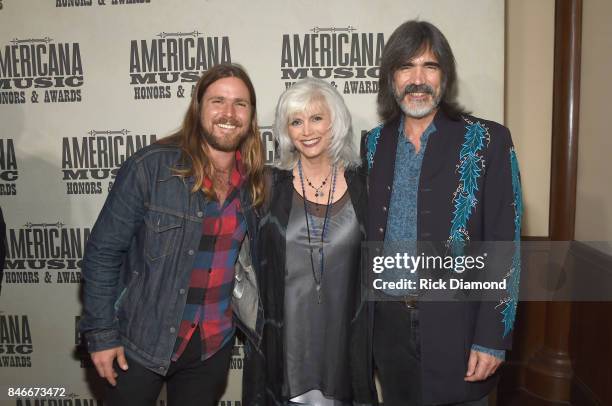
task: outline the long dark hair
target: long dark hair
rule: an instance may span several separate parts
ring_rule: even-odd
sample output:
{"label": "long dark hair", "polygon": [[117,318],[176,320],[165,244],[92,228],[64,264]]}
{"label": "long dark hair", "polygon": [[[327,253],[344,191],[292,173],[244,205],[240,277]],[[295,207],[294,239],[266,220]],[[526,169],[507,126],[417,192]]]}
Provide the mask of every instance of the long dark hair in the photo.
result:
{"label": "long dark hair", "polygon": [[442,81],[441,86],[442,98],[439,105],[442,110],[453,119],[458,119],[465,111],[456,101],[456,72],[455,59],[449,44],[441,31],[429,22],[412,20],[404,23],[397,28],[390,37],[383,50],[380,67],[379,90],[377,97],[378,113],[383,122],[387,122],[397,117],[401,112],[395,97],[394,91],[393,78],[395,71],[411,59],[417,57],[427,50],[431,50],[438,60],[441,70]]}
{"label": "long dark hair", "polygon": [[251,81],[243,68],[235,64],[219,64],[209,69],[198,81],[194,90],[189,107],[184,117],[181,128],[173,134],[159,141],[160,143],[178,145],[183,153],[183,158],[188,164],[186,169],[177,168],[173,169],[177,175],[184,177],[194,176],[195,183],[192,193],[202,189],[209,199],[216,200],[216,195],[213,189],[209,189],[203,186],[203,181],[205,177],[211,178],[213,170],[212,164],[205,148],[202,147],[201,101],[204,94],[210,85],[220,79],[231,77],[235,77],[243,81],[249,91],[252,110],[250,132],[239,147],[247,178],[250,189],[253,205],[260,205],[263,200],[263,172],[264,162],[263,147],[257,124],[256,101],[255,91]]}

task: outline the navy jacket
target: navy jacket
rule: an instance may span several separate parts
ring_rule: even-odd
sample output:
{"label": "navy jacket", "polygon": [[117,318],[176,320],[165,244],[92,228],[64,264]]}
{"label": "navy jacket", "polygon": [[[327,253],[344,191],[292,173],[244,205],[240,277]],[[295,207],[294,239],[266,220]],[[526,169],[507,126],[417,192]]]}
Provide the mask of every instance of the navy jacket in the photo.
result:
{"label": "navy jacket", "polygon": [[[469,243],[475,241],[520,241],[520,221],[522,209],[518,168],[510,134],[507,128],[497,123],[466,115],[454,121],[441,110],[433,118],[437,131],[430,136],[423,160],[417,198],[417,241]],[[495,377],[482,382],[468,383],[463,380],[472,343],[495,349],[511,349],[511,332],[516,309],[520,260],[518,244],[508,263],[509,289],[503,303],[489,302],[473,302],[423,301],[419,303],[421,338],[422,383],[424,403],[452,403],[479,399],[489,392],[495,384]],[[369,132],[363,139],[362,150],[365,163],[369,170],[368,187],[369,191],[367,234],[369,241],[384,241],[393,180],[399,121],[399,117]]]}

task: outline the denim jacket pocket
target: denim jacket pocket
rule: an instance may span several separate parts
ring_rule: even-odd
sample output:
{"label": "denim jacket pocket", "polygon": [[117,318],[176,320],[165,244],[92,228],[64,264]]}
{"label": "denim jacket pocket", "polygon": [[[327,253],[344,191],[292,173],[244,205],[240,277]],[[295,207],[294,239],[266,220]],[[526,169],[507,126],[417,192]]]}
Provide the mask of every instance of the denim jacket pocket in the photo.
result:
{"label": "denim jacket pocket", "polygon": [[142,280],[142,273],[135,271],[131,271],[131,277],[128,282],[126,286],[122,289],[114,304],[115,313],[117,313],[120,309],[126,300],[126,298],[130,292],[134,290],[134,286]]}
{"label": "denim jacket pocket", "polygon": [[127,292],[127,287],[124,287],[114,304],[115,313],[117,313],[124,298]]}
{"label": "denim jacket pocket", "polygon": [[145,217],[146,234],[145,237],[145,246],[144,250],[146,259],[153,262],[172,253],[176,244],[178,238],[184,225],[183,219],[175,215],[153,211],[149,211]]}

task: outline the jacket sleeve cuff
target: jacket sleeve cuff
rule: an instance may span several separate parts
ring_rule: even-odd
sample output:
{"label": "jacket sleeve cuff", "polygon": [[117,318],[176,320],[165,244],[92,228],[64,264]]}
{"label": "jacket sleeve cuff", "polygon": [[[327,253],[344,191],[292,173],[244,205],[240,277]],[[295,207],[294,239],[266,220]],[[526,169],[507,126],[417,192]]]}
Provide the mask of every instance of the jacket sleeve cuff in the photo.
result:
{"label": "jacket sleeve cuff", "polygon": [[91,353],[117,347],[122,346],[118,330],[112,329],[105,330],[93,330],[85,333],[85,337],[88,351]]}
{"label": "jacket sleeve cuff", "polygon": [[493,349],[485,347],[475,344],[473,344],[471,348],[472,350],[482,352],[493,356],[501,360],[505,360],[505,350],[501,350]]}

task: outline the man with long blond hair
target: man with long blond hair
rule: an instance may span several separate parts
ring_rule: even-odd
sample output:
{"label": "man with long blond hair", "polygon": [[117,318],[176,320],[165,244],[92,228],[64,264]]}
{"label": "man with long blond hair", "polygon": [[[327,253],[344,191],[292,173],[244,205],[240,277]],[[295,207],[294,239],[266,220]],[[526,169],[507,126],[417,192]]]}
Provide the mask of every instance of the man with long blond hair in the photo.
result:
{"label": "man with long blond hair", "polygon": [[[255,90],[245,71],[237,65],[223,64],[211,68],[198,81],[182,126],[176,133],[138,152],[124,163],[95,225],[87,245],[82,268],[84,277],[83,314],[80,325],[97,372],[109,382],[105,403],[111,405],[154,405],[162,386],[166,382],[169,405],[216,405],[225,387],[236,323],[256,345],[261,332],[262,320],[256,285],[243,283],[246,271],[252,272],[251,263],[257,263],[252,256],[256,225],[255,208],[263,201],[263,148],[257,128]],[[241,318],[233,321],[232,310]]]}

